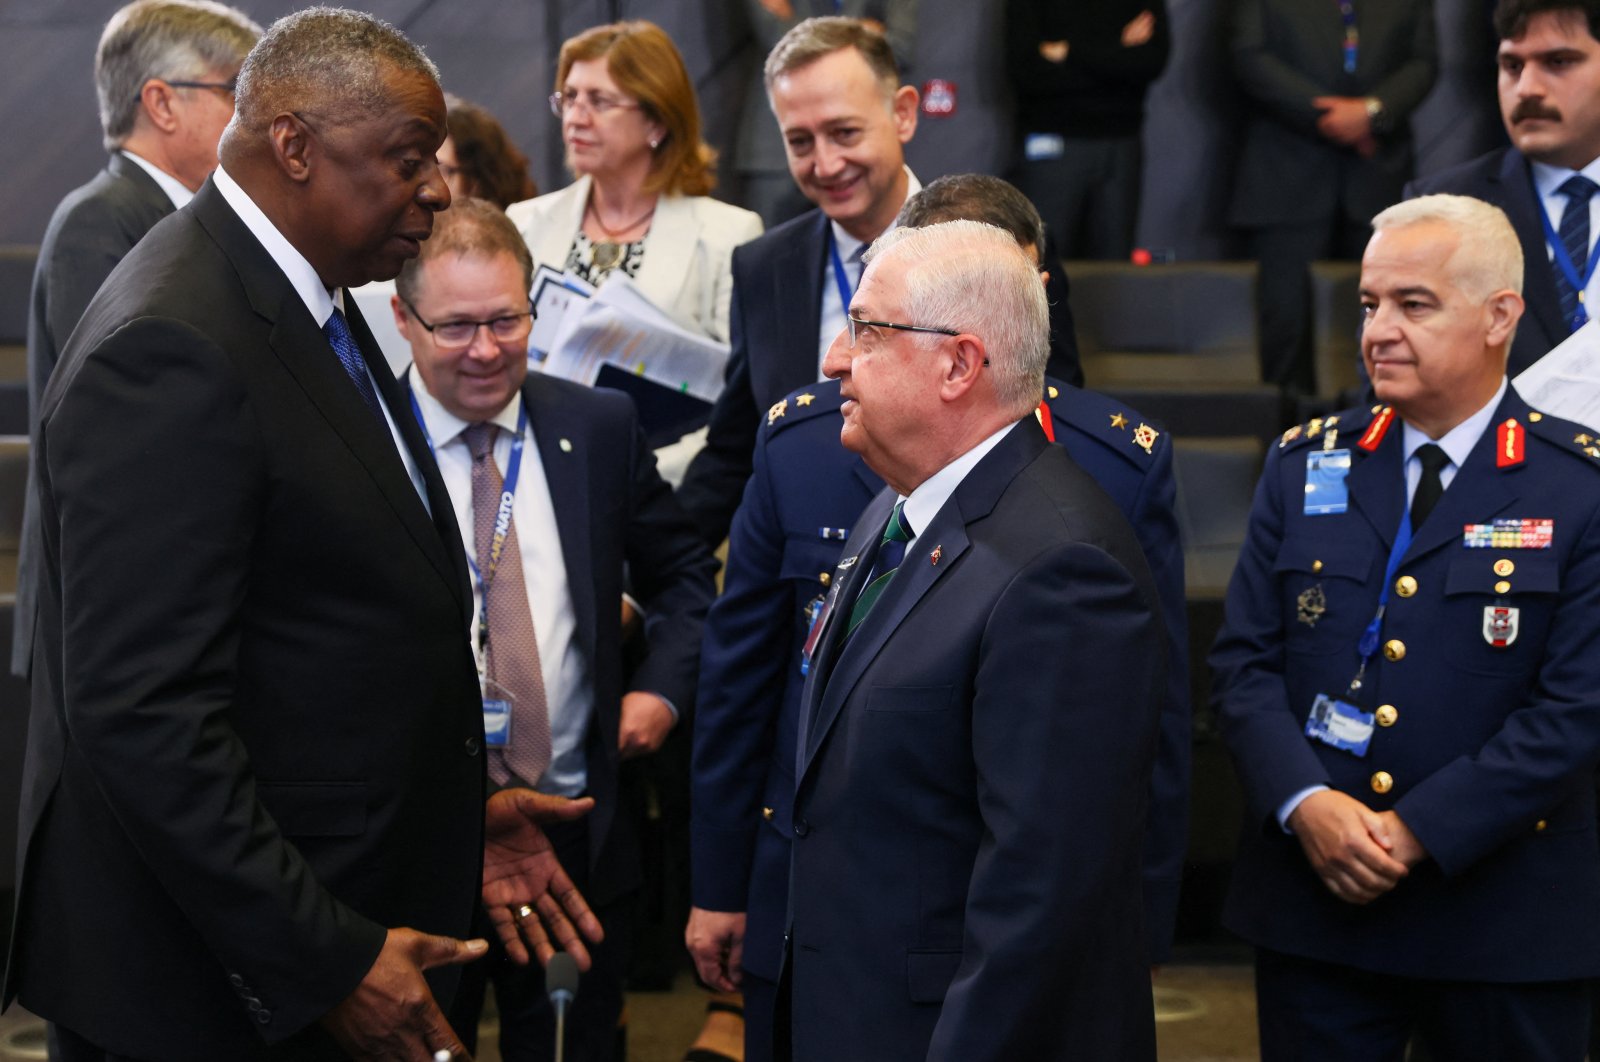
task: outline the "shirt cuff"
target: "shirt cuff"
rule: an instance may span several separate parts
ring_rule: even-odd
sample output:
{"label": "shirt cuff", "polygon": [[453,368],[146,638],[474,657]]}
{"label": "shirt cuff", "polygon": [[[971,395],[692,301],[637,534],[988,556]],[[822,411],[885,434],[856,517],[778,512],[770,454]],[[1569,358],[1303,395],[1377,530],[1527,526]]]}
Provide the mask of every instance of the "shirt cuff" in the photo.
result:
{"label": "shirt cuff", "polygon": [[1297,807],[1309,796],[1317,792],[1331,788],[1324,784],[1317,784],[1303,789],[1290,796],[1278,809],[1277,818],[1281,829],[1286,833],[1292,834],[1293,830],[1288,825],[1289,818]]}

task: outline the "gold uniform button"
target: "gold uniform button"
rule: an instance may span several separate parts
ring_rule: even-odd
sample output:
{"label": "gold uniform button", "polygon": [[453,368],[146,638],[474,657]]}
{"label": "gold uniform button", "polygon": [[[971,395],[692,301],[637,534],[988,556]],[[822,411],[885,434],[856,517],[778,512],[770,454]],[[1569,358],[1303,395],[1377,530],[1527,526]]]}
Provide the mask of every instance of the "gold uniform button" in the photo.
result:
{"label": "gold uniform button", "polygon": [[826,571],[819,573],[819,580],[822,586],[826,587],[831,583],[831,573]]}
{"label": "gold uniform button", "polygon": [[1499,580],[1494,585],[1494,593],[1502,595],[1509,593],[1511,589],[1511,582],[1504,580]]}
{"label": "gold uniform button", "polygon": [[1311,569],[1315,573],[1320,573],[1324,567],[1323,562],[1319,559],[1312,561]]}
{"label": "gold uniform button", "polygon": [[1393,705],[1385,704],[1378,707],[1374,713],[1377,724],[1382,727],[1391,727],[1397,722],[1398,716],[1397,710]]}
{"label": "gold uniform button", "polygon": [[1395,662],[1403,659],[1406,653],[1406,648],[1403,642],[1397,639],[1391,639],[1384,644],[1383,649],[1384,656],[1388,661]]}
{"label": "gold uniform button", "polygon": [[1494,574],[1502,578],[1507,577],[1514,573],[1515,569],[1515,565],[1513,561],[1508,558],[1501,558],[1494,562],[1493,569]]}
{"label": "gold uniform button", "polygon": [[1395,590],[1398,595],[1404,598],[1410,598],[1417,592],[1418,586],[1416,579],[1409,575],[1399,577],[1395,584]]}
{"label": "gold uniform button", "polygon": [[771,807],[763,807],[762,812],[762,816],[765,821],[772,821],[775,815],[775,810]]}
{"label": "gold uniform button", "polygon": [[1373,791],[1380,794],[1388,793],[1393,787],[1394,782],[1392,777],[1388,772],[1378,771],[1372,775],[1370,782]]}
{"label": "gold uniform button", "polygon": [[1535,423],[1540,422],[1543,416],[1541,412],[1533,411],[1528,414],[1528,420]]}
{"label": "gold uniform button", "polygon": [[1536,833],[1546,831],[1548,824],[1546,820],[1541,819],[1537,821],[1534,828]]}

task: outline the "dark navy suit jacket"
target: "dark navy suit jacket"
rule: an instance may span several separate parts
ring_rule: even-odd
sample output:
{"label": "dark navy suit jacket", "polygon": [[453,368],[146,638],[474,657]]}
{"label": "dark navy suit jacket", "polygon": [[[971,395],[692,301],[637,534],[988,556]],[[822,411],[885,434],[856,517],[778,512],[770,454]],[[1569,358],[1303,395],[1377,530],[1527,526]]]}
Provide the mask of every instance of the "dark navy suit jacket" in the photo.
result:
{"label": "dark navy suit jacket", "polygon": [[[693,897],[696,905],[709,910],[748,912],[743,961],[746,974],[773,981],[778,976],[787,903],[796,735],[803,681],[799,660],[811,610],[826,596],[846,533],[884,483],[839,442],[839,384],[828,380],[802,389],[771,410],[757,440],[753,472],[731,533],[723,593],[708,616],[695,744],[693,832]],[[1144,862],[1145,921],[1151,962],[1163,961],[1169,953],[1186,838],[1189,749],[1189,724],[1182,556],[1174,514],[1170,442],[1160,433],[1147,454],[1134,440],[1139,414],[1095,393],[1052,383],[1048,400],[1055,437],[1127,517],[1150,564],[1164,615],[1169,670],[1161,708],[1161,738],[1151,787]]]}
{"label": "dark navy suit jacket", "polygon": [[1405,198],[1438,193],[1467,195],[1492,203],[1506,212],[1522,247],[1524,262],[1523,295],[1527,308],[1518,325],[1509,358],[1508,372],[1513,378],[1570,335],[1570,327],[1562,318],[1559,295],[1539,213],[1540,207],[1526,158],[1515,147],[1504,147],[1435,175],[1409,183],[1405,190]]}
{"label": "dark navy suit jacket", "polygon": [[906,551],[904,562],[860,626],[846,639],[846,620],[872,566],[895,493],[882,491],[857,521],[831,582],[839,604],[823,625],[802,701],[794,807],[790,939],[794,1056],[799,1062],[850,1057],[880,1059],[1154,1058],[1153,1018],[1141,931],[1140,849],[1164,678],[1159,601],[1134,534],[1114,502],[1027,417],[980,460]]}
{"label": "dark navy suit jacket", "polygon": [[[1391,653],[1377,652],[1365,672],[1363,708],[1393,707],[1393,725],[1376,728],[1364,759],[1311,740],[1302,731],[1316,695],[1344,693],[1357,668],[1359,637],[1374,614],[1388,556],[1405,508],[1401,425],[1395,421],[1371,454],[1355,445],[1382,406],[1329,419],[1352,456],[1346,513],[1317,516],[1304,513],[1306,452],[1323,447],[1323,434],[1304,432],[1270,454],[1256,497],[1246,544],[1228,592],[1225,623],[1212,654],[1216,701],[1247,798],[1248,813],[1224,922],[1249,941],[1278,951],[1404,977],[1501,982],[1566,980],[1600,975],[1600,868],[1592,778],[1600,755],[1600,655],[1600,453],[1586,428],[1531,411],[1513,389],[1403,556],[1380,632]],[[1431,855],[1391,892],[1363,907],[1337,900],[1313,873],[1297,839],[1279,828],[1275,812],[1292,794],[1315,784],[1329,785],[1378,810],[1395,810]],[[1498,520],[1553,520],[1548,548],[1471,548],[1464,529]],[[1515,638],[1502,648],[1491,644],[1488,626],[1494,608],[1513,609]],[[1522,459],[1507,458],[1500,432],[1511,421],[1525,437]],[[1375,792],[1372,776],[1381,770],[1392,776],[1392,789]]]}

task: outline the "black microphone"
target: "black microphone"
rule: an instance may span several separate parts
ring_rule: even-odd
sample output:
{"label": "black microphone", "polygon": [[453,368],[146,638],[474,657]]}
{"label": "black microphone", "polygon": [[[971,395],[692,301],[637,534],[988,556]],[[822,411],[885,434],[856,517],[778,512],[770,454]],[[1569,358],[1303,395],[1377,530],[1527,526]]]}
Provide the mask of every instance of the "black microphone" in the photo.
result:
{"label": "black microphone", "polygon": [[563,1062],[564,1054],[565,1020],[566,1010],[575,999],[579,983],[579,972],[575,961],[569,953],[557,952],[551,959],[545,969],[545,980],[548,997],[556,1012],[555,1062]]}

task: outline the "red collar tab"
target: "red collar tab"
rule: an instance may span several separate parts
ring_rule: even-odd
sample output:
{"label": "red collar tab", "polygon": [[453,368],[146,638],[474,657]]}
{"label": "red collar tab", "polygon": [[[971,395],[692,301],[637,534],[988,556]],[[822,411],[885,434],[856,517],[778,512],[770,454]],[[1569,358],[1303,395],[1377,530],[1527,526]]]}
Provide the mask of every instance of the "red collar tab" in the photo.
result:
{"label": "red collar tab", "polygon": [[1381,443],[1394,419],[1394,412],[1391,406],[1384,406],[1375,411],[1377,415],[1357,443],[1360,448],[1370,453],[1375,451]]}
{"label": "red collar tab", "polygon": [[1035,411],[1041,427],[1048,441],[1054,444],[1055,438],[1052,414],[1046,400],[1042,399]]}
{"label": "red collar tab", "polygon": [[1525,458],[1525,430],[1516,419],[1508,419],[1499,425],[1497,439],[1496,462],[1498,468],[1514,467],[1522,464]]}

